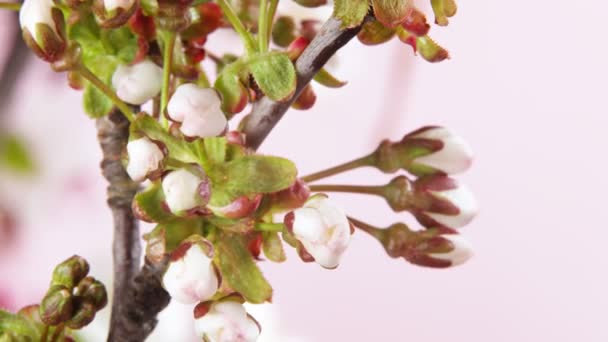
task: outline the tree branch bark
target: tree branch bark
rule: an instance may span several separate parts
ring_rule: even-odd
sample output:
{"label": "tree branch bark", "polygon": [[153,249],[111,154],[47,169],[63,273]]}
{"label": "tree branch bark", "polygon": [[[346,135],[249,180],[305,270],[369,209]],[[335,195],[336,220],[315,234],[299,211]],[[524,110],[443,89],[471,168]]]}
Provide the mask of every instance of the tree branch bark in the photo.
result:
{"label": "tree branch bark", "polygon": [[103,174],[110,184],[108,188],[108,204],[112,211],[114,223],[114,241],[113,246],[114,268],[114,290],[110,328],[108,341],[144,341],[157,324],[156,315],[169,303],[169,297],[162,287],[160,281],[163,265],[146,264],[139,272],[141,255],[140,234],[138,223],[133,214],[131,207],[133,199],[140,185],[130,179],[121,162],[121,154],[128,141],[129,133],[129,122],[119,111],[115,110],[107,116],[97,120],[98,137],[103,153],[103,159],[101,166]]}
{"label": "tree branch bark", "polygon": [[287,111],[316,74],[336,52],[357,35],[361,28],[361,26],[349,29],[343,29],[341,21],[332,17],[323,25],[320,31],[298,59],[295,64],[297,75],[297,86],[295,94],[290,101],[282,102],[276,102],[266,97],[264,97],[253,105],[253,109],[246,122],[244,130],[248,146],[254,149],[258,149],[266,137]]}

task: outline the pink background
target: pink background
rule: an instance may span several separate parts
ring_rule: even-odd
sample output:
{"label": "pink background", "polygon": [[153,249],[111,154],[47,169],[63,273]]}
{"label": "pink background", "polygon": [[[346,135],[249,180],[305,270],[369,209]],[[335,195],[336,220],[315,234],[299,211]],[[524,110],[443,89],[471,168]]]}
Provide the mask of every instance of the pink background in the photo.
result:
{"label": "pink background", "polygon": [[[608,240],[606,200],[608,163],[606,154],[608,114],[605,106],[608,51],[604,45],[606,29],[602,24],[608,5],[599,1],[460,1],[460,11],[447,28],[433,27],[432,36],[451,51],[452,60],[435,66],[413,57],[411,50],[395,41],[380,47],[366,48],[355,42],[340,53],[336,73],[350,84],[339,91],[316,88],[320,99],[313,111],[289,113],[263,147],[263,152],[292,158],[304,174],[368,153],[384,137],[396,138],[427,123],[446,125],[467,139],[477,153],[473,169],[460,178],[472,187],[483,209],[477,219],[462,231],[474,244],[476,256],[463,266],[449,270],[428,270],[387,258],[378,243],[358,233],[338,270],[328,272],[313,264],[302,264],[291,251],[287,264],[263,264],[265,274],[275,288],[273,309],[260,309],[267,341],[299,340],[304,341],[414,341],[418,342],[459,341],[572,341],[599,342],[608,340],[608,259],[604,250]],[[98,173],[99,154],[93,122],[79,112],[80,95],[62,84],[64,76],[53,74],[44,63],[31,59],[31,67],[16,86],[23,98],[14,100],[1,123],[27,137],[41,170],[34,179],[0,174],[0,201],[18,211],[22,226],[18,241],[0,251],[0,288],[17,307],[39,299],[54,264],[75,252],[91,259],[93,274],[110,281],[111,218],[104,205],[105,182]],[[393,214],[381,200],[356,196],[335,196],[352,215],[383,227],[400,220],[412,222],[405,214]],[[392,178],[371,170],[361,170],[331,179],[343,183],[382,184]],[[5,15],[0,18],[0,39],[7,39],[10,23]],[[170,311],[187,318],[188,308],[177,308]],[[91,328],[103,332],[103,325]]]}

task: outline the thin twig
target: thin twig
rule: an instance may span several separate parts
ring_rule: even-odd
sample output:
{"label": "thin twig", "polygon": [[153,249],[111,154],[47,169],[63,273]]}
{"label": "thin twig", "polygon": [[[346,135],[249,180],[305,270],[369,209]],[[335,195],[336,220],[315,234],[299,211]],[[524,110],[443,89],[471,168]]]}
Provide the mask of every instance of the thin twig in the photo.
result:
{"label": "thin twig", "polygon": [[266,97],[255,103],[252,112],[247,119],[244,130],[246,137],[248,146],[254,149],[258,148],[273,128],[280,120],[307,85],[308,85],[316,74],[336,52],[352,39],[359,31],[361,27],[346,29],[341,28],[341,21],[332,17],[326,22],[317,35],[296,62],[295,66],[297,74],[297,86],[295,95],[291,100],[284,102],[276,102]]}

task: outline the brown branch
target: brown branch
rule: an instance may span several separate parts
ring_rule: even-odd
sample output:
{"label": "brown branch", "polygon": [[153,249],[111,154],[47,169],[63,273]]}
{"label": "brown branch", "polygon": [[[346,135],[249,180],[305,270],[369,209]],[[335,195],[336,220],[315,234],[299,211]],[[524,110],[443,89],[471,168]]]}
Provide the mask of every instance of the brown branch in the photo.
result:
{"label": "brown branch", "polygon": [[295,66],[297,74],[297,86],[295,95],[291,100],[284,102],[276,102],[266,97],[255,103],[252,112],[247,119],[244,130],[247,139],[247,143],[249,147],[257,150],[269,133],[280,120],[307,85],[308,85],[316,74],[336,52],[352,39],[360,31],[361,26],[349,29],[343,29],[341,26],[341,21],[332,17],[326,22],[317,35],[296,62]]}
{"label": "brown branch", "polygon": [[139,185],[130,179],[123,166],[120,159],[122,152],[128,141],[129,133],[129,121],[117,110],[97,121],[98,137],[103,153],[103,159],[101,166],[103,174],[110,184],[108,188],[108,204],[112,211],[114,223],[114,241],[113,246],[114,268],[114,290],[110,328],[108,341],[144,341],[156,325],[156,315],[169,303],[169,297],[160,284],[160,275],[164,266],[147,264],[139,272],[141,254],[140,235],[138,223],[133,214],[131,205]]}

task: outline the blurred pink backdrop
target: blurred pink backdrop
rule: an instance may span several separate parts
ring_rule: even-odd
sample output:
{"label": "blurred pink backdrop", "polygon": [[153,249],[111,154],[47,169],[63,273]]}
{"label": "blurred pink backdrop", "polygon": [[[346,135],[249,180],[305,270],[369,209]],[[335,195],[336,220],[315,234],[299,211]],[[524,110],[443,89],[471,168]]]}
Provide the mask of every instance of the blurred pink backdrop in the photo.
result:
{"label": "blurred pink backdrop", "polygon": [[[447,28],[433,27],[433,37],[451,50],[452,60],[436,65],[426,63],[397,41],[371,49],[354,42],[340,53],[336,73],[350,84],[340,91],[318,88],[319,102],[311,112],[290,112],[262,147],[263,152],[292,158],[305,174],[370,152],[383,137],[397,139],[407,132],[426,124],[443,124],[467,139],[477,153],[473,169],[461,178],[475,191],[483,212],[462,232],[474,243],[476,256],[464,266],[448,270],[427,270],[387,258],[378,243],[358,233],[338,270],[326,271],[314,264],[302,264],[292,251],[286,264],[263,263],[265,274],[275,288],[273,311],[260,320],[272,327],[265,341],[287,341],[293,335],[304,341],[406,341],[427,342],[450,341],[510,341],[599,342],[608,341],[608,259],[605,252],[608,236],[606,201],[608,186],[606,87],[608,50],[604,45],[606,3],[598,1],[460,1],[459,12]],[[32,57],[29,69],[17,86],[22,98],[15,98],[8,108],[3,108],[3,124],[27,137],[41,170],[34,179],[0,175],[0,200],[19,212],[22,227],[17,241],[0,252],[0,297],[8,297],[15,308],[39,300],[54,264],[75,252],[91,260],[93,274],[107,282],[111,280],[111,217],[105,206],[105,182],[99,174],[100,151],[96,140],[94,123],[80,112],[80,94],[62,84],[64,75],[53,74],[46,65]],[[351,196],[335,196],[351,214],[383,227],[409,217],[392,213],[380,199]],[[344,183],[383,184],[391,178],[371,170],[361,170],[331,179]],[[7,40],[12,22],[5,15],[0,18],[0,39]],[[158,341],[183,339],[156,336]],[[189,309],[177,308],[184,318]]]}

